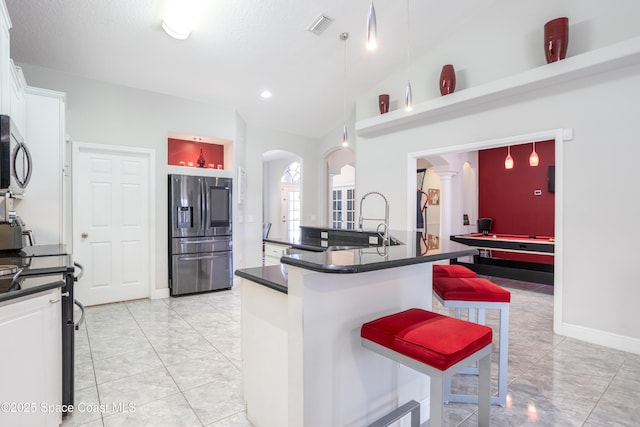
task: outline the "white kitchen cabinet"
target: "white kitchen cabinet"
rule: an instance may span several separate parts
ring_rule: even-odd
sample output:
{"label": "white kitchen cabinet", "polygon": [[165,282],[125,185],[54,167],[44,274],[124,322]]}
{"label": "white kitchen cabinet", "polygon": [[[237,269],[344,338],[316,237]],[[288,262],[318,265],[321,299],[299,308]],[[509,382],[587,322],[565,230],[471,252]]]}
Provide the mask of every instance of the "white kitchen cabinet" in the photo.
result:
{"label": "white kitchen cabinet", "polygon": [[9,90],[10,94],[9,98],[10,106],[9,114],[17,128],[19,133],[24,137],[26,134],[26,104],[25,91],[27,86],[25,78],[21,68],[15,65],[11,59],[9,68],[10,74],[10,86]]}
{"label": "white kitchen cabinet", "polygon": [[70,233],[70,225],[66,213],[69,180],[65,165],[65,109],[66,95],[60,92],[30,87],[26,87],[26,132],[24,136],[30,151],[33,163],[32,177],[22,199],[14,203],[15,210],[25,223],[27,228],[32,230],[37,244],[71,244],[66,234]]}
{"label": "white kitchen cabinet", "polygon": [[286,251],[290,246],[286,245],[269,242],[264,242],[264,265],[280,265],[280,258],[284,255]]}
{"label": "white kitchen cabinet", "polygon": [[0,114],[10,114],[10,81],[11,77],[10,70],[10,37],[9,30],[11,27],[11,23],[6,5],[4,0],[0,0]]}
{"label": "white kitchen cabinet", "polygon": [[60,406],[62,401],[61,321],[61,301],[60,288],[51,290],[0,303],[0,333],[3,343],[0,353],[0,376],[2,383],[0,390],[0,426],[58,426],[61,422],[61,410],[48,410],[52,406]]}

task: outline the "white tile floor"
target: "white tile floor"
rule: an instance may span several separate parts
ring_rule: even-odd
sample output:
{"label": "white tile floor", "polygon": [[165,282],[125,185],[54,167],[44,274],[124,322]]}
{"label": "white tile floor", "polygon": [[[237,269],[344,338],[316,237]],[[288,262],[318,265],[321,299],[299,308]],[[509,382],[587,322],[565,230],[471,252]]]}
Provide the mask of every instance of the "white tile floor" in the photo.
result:
{"label": "white tile floor", "polygon": [[[145,300],[87,308],[86,322],[76,334],[76,403],[78,410],[64,420],[63,426],[185,426],[241,427],[252,426],[245,418],[240,382],[240,288],[235,286],[233,290],[162,300]],[[552,334],[553,299],[551,287],[500,279],[491,279],[512,291],[509,357],[509,408],[491,407],[492,426],[542,425],[546,426],[640,426],[640,356],[613,350]],[[446,406],[447,426],[476,426],[475,405],[453,404]],[[489,324],[497,326],[497,315],[488,315]],[[457,381],[456,387],[474,387],[462,381]]]}

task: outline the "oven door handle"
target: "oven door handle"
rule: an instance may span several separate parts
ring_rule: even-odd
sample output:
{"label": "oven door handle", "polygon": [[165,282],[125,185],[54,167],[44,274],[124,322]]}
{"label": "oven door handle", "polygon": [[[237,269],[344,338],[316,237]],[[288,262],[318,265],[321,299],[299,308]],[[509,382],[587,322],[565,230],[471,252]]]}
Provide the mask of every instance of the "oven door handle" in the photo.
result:
{"label": "oven door handle", "polygon": [[20,283],[18,279],[21,274],[23,270],[22,268],[19,268],[12,278],[11,285],[8,290],[9,291],[19,290],[20,288]]}
{"label": "oven door handle", "polygon": [[77,323],[74,325],[75,331],[79,330],[80,327],[84,321],[85,317],[85,307],[76,299],[74,299],[74,304],[80,308],[81,312],[81,316]]}
{"label": "oven door handle", "polygon": [[74,262],[74,267],[78,268],[80,271],[76,277],[74,274],[74,281],[76,282],[82,278],[84,274],[84,267],[80,264],[76,262]]}

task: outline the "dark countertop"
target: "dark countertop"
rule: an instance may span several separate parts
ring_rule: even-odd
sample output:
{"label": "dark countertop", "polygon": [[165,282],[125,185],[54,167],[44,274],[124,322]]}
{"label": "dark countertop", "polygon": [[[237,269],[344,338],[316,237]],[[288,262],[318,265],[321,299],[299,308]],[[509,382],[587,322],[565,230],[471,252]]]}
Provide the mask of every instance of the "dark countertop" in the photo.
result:
{"label": "dark countertop", "polygon": [[236,270],[235,275],[255,282],[280,292],[284,293],[288,293],[288,277],[286,269],[286,266],[282,265],[273,265]]}
{"label": "dark countertop", "polygon": [[358,273],[398,267],[474,255],[478,254],[478,250],[465,245],[450,241],[440,241],[441,248],[426,250],[426,243],[421,238],[421,233],[412,232],[399,239],[408,244],[383,247],[371,247],[355,249],[286,255],[281,258],[281,263],[295,266],[314,271],[328,273]]}
{"label": "dark countertop", "polygon": [[293,248],[315,252],[322,251],[326,249],[321,247],[317,244],[302,243],[300,238],[286,238],[271,237],[263,239],[263,242],[273,243],[283,245],[289,246]]}
{"label": "dark countertop", "polygon": [[[263,242],[278,244],[288,246],[292,248],[297,249],[314,252],[320,252],[325,250],[329,247],[341,246],[358,247],[372,247],[379,246],[383,243],[376,230],[367,229],[363,230],[345,229],[338,229],[326,227],[306,226],[300,226],[300,236],[294,238],[286,236],[273,236],[263,239]],[[392,245],[403,244],[395,236],[394,232],[390,231],[390,239]],[[379,243],[370,244],[368,241],[370,237],[374,237]],[[406,232],[395,232],[401,235]],[[327,237],[322,237],[323,233]]]}
{"label": "dark countertop", "polygon": [[19,252],[0,252],[0,265],[15,265],[22,270],[18,279],[19,284],[4,283],[0,285],[0,303],[6,301],[64,286],[63,275],[74,270],[72,255],[68,254],[64,245],[38,245],[26,247]]}
{"label": "dark countertop", "polygon": [[[383,247],[369,247],[356,249],[316,252],[309,252],[287,255],[281,257],[281,263],[323,273],[359,273],[449,259],[478,254],[478,250],[462,244],[445,240],[440,241],[441,248],[427,250],[426,240],[422,238],[422,233],[413,231],[405,232],[395,231],[393,235],[405,244]],[[235,275],[259,283],[281,292],[286,292],[287,284],[286,267],[280,266],[268,266],[236,270]]]}

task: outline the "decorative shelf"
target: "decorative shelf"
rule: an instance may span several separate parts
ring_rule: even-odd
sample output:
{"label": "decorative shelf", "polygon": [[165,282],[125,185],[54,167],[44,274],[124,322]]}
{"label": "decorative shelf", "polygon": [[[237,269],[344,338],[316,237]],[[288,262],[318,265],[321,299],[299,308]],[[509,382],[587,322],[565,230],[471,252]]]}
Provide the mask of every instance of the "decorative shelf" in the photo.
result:
{"label": "decorative shelf", "polygon": [[374,137],[438,121],[440,117],[454,115],[458,112],[466,111],[481,104],[537,90],[554,85],[584,77],[618,69],[627,66],[640,63],[640,36],[624,41],[545,65],[502,79],[413,105],[413,111],[395,110],[383,115],[361,120],[356,123],[356,131],[358,136],[366,138]]}

